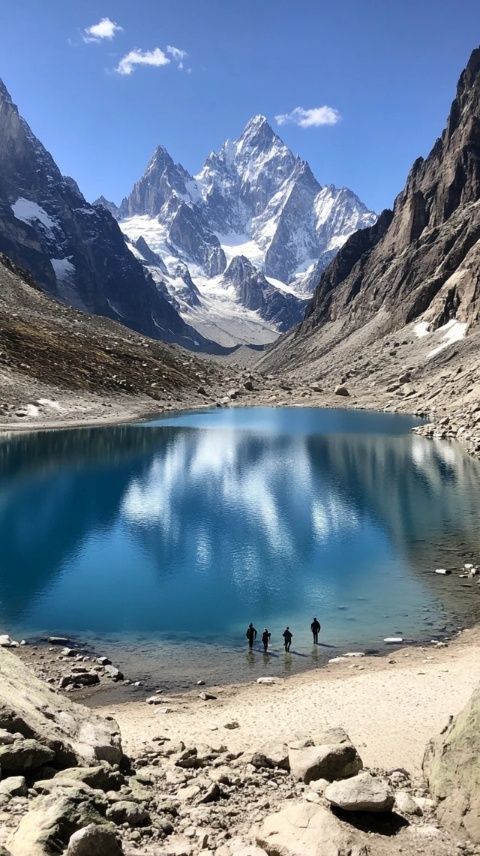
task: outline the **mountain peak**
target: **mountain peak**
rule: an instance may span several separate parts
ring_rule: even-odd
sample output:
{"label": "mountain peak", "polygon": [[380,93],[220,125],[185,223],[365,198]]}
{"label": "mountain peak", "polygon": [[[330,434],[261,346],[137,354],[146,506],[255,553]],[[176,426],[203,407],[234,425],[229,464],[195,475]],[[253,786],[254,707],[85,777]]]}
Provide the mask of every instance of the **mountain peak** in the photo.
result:
{"label": "mountain peak", "polygon": [[0,102],[6,102],[10,104],[13,104],[12,99],[9,92],[2,79],[0,77]]}
{"label": "mountain peak", "polygon": [[163,169],[167,166],[170,166],[174,164],[173,160],[166,148],[162,145],[158,145],[155,150],[151,158],[147,167],[147,172],[153,169]]}
{"label": "mountain peak", "polygon": [[238,144],[247,144],[251,146],[257,146],[268,145],[276,136],[267,119],[264,115],[257,114],[248,121],[241,135],[238,140]]}

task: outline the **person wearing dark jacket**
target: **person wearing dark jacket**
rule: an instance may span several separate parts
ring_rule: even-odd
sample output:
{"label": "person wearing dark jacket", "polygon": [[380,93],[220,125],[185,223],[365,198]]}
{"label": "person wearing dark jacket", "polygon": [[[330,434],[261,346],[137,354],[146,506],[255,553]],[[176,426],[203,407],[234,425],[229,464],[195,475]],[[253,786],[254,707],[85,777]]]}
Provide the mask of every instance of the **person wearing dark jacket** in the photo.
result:
{"label": "person wearing dark jacket", "polygon": [[321,627],[320,623],[316,617],[315,616],[311,624],[311,629],[313,636],[313,642],[314,644],[318,644],[318,638]]}
{"label": "person wearing dark jacket", "polygon": [[290,630],[288,625],[283,633],[285,651],[288,652],[290,651],[291,642],[293,637],[293,635]]}
{"label": "person wearing dark jacket", "polygon": [[252,623],[250,623],[247,629],[246,634],[246,638],[248,639],[249,649],[253,648],[254,640],[255,640],[257,636],[257,632],[255,628]]}
{"label": "person wearing dark jacket", "polygon": [[269,632],[267,628],[265,628],[262,635],[262,640],[264,648],[264,652],[267,654],[269,641],[271,637],[271,633]]}

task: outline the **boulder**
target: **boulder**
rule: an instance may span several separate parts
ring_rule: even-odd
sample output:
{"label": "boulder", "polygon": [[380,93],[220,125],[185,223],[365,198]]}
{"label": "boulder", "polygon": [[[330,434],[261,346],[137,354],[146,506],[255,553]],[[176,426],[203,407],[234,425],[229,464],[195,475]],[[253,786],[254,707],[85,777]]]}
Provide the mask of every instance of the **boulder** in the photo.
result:
{"label": "boulder", "polygon": [[421,809],[408,791],[402,790],[395,791],[395,810],[403,815],[422,815],[422,811]]}
{"label": "boulder", "polygon": [[27,788],[26,781],[24,776],[13,776],[0,780],[0,795],[5,795],[9,797],[20,796],[27,796]]}
{"label": "boulder", "polygon": [[103,759],[111,763],[119,763],[123,756],[118,726],[112,718],[106,719],[97,715],[92,711],[52,692],[48,685],[37,679],[31,670],[16,656],[8,650],[0,648],[0,728],[12,732],[18,732],[25,737],[35,739],[54,752],[53,766],[61,768],[71,765],[91,765]]}
{"label": "boulder", "polygon": [[334,781],[326,787],[324,794],[327,800],[333,805],[346,811],[379,812],[390,812],[394,804],[394,795],[387,781],[380,777],[373,777],[369,772],[362,772],[355,776],[341,781]]}
{"label": "boulder", "polygon": [[258,828],[254,829],[256,843],[271,856],[324,856],[367,856],[367,835],[339,819],[325,807],[310,802],[294,803],[276,814],[268,816]]}
{"label": "boulder", "polygon": [[15,648],[19,646],[19,643],[13,640],[12,640],[10,636],[6,634],[2,634],[4,635],[0,635],[0,647],[9,648]]}
{"label": "boulder", "polygon": [[33,770],[51,762],[55,757],[55,751],[44,745],[37,740],[20,738],[9,744],[0,746],[0,767],[3,772],[14,773],[20,773]]}
{"label": "boulder", "polygon": [[450,723],[440,736],[430,741],[427,746],[423,762],[423,769],[432,795],[440,801],[437,813],[441,822],[453,830],[465,833],[476,843],[480,842],[480,685],[475,691],[466,706]]}
{"label": "boulder", "polygon": [[98,673],[85,671],[73,672],[69,674],[62,676],[59,681],[59,688],[62,689],[71,686],[91,686],[99,683],[100,681]]}
{"label": "boulder", "polygon": [[100,824],[104,822],[103,818],[96,808],[93,801],[83,794],[66,795],[62,793],[38,797],[32,802],[31,807],[27,814],[23,816],[16,830],[7,843],[8,848],[13,856],[52,856],[61,852],[66,848],[73,833],[91,823]]}
{"label": "boulder", "polygon": [[111,679],[112,681],[116,682],[124,680],[124,676],[122,672],[116,667],[112,665],[106,665],[105,668],[105,675]]}
{"label": "boulder", "polygon": [[60,785],[65,781],[83,783],[94,789],[106,791],[117,790],[124,784],[125,780],[121,773],[117,770],[113,769],[108,764],[104,763],[99,765],[90,767],[74,767],[63,770],[56,774],[48,783],[52,786]]}
{"label": "boulder", "polygon": [[289,747],[289,760],[290,770],[295,779],[304,781],[307,785],[310,781],[322,778],[331,781],[347,778],[356,775],[363,767],[362,761],[350,739],[344,730],[340,729],[330,729],[317,736],[315,740],[315,745],[301,745],[304,741],[300,741]]}
{"label": "boulder", "polygon": [[339,385],[335,388],[334,393],[336,395],[345,397],[349,397],[350,394],[346,386],[342,385]]}
{"label": "boulder", "polygon": [[289,751],[286,744],[272,741],[264,744],[254,751],[250,760],[251,764],[258,769],[265,768],[270,769],[279,768],[289,770]]}
{"label": "boulder", "polygon": [[145,807],[132,800],[119,800],[109,807],[106,813],[107,818],[117,824],[121,824],[126,823],[130,826],[135,827],[147,825],[150,821],[150,817]]}
{"label": "boulder", "polygon": [[123,850],[121,843],[117,837],[114,829],[108,824],[101,825],[92,824],[79,830],[72,835],[69,841],[66,856],[122,856]]}

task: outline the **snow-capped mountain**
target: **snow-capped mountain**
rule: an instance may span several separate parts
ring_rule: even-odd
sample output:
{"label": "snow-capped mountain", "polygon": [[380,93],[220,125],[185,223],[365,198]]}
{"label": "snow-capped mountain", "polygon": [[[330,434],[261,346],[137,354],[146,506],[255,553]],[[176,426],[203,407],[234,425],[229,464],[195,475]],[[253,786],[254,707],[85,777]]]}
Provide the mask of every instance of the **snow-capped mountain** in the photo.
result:
{"label": "snow-capped mountain", "polygon": [[[313,291],[321,272],[352,233],[375,222],[376,216],[348,189],[320,185],[306,162],[295,156],[272,129],[264,116],[256,116],[250,120],[239,138],[225,143],[218,152],[211,152],[197,176],[192,176],[160,146],[155,151],[144,174],[118,208],[102,198],[98,202],[116,216],[127,238],[134,242],[139,256],[156,280],[163,283],[173,303],[189,323],[218,341],[230,345],[239,342],[266,343],[303,318],[306,300]],[[163,270],[151,263],[150,251],[159,257]],[[189,283],[185,284],[185,269],[179,275],[178,262],[187,266]],[[196,288],[197,302],[192,304],[192,285]],[[143,250],[137,243],[143,237]]]}
{"label": "snow-capped mountain", "polygon": [[[131,251],[105,200],[99,206],[87,203],[73,179],[62,175],[55,162],[20,115],[5,86],[0,79],[0,251],[31,275],[42,289],[62,302],[89,313],[109,317],[153,338],[181,344],[194,350],[219,352],[218,343],[205,341],[195,328],[189,327],[173,306],[165,287],[161,288]],[[155,258],[155,262],[161,270],[161,260]]]}

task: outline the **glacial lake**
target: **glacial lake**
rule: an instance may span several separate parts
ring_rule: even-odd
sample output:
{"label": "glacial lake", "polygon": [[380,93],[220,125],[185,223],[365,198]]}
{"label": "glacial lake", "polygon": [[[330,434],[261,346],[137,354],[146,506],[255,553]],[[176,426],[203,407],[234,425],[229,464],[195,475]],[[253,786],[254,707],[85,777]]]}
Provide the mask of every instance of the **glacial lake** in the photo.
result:
{"label": "glacial lake", "polygon": [[[232,408],[171,415],[141,423],[114,427],[31,433],[0,437],[0,632],[26,639],[55,634],[83,640],[113,660],[132,679],[172,689],[192,686],[200,677],[210,682],[252,680],[261,675],[287,674],[318,665],[347,651],[382,651],[384,637],[398,634],[410,642],[437,639],[479,619],[480,586],[458,577],[464,562],[480,560],[480,465],[453,443],[427,440],[410,432],[421,420],[402,415],[307,408]],[[260,634],[253,654],[248,653],[244,631],[251,620]],[[321,645],[313,648],[309,624],[315,614],[322,624]],[[281,633],[288,623],[294,635],[291,654],[283,653]],[[264,626],[271,631],[271,655],[262,655],[260,637]],[[433,574],[438,566],[453,570],[450,577]]]}

